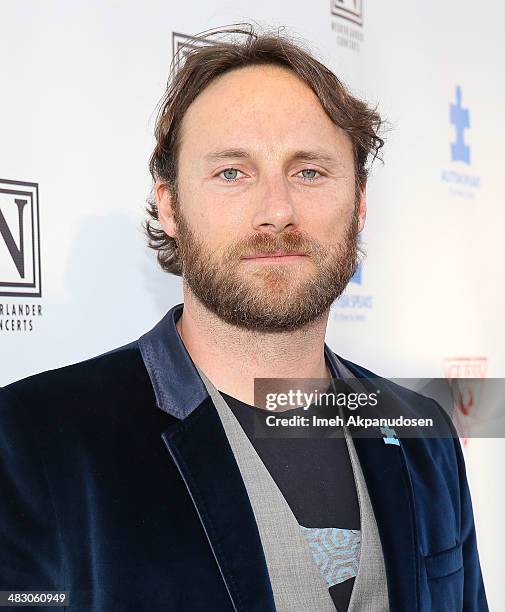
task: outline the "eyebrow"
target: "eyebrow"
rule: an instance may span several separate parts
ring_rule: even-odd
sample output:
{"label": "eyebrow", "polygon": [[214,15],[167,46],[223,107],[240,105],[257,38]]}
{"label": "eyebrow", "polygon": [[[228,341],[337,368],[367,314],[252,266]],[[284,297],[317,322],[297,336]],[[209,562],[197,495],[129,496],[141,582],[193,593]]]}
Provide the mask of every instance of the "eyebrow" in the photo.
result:
{"label": "eyebrow", "polygon": [[[329,164],[337,164],[339,159],[323,150],[313,149],[315,150],[298,150],[292,153],[289,157],[290,161],[306,160],[311,161],[320,161]],[[228,149],[211,151],[204,156],[204,160],[211,162],[233,158],[252,158],[253,156],[247,150],[239,148],[230,148]]]}

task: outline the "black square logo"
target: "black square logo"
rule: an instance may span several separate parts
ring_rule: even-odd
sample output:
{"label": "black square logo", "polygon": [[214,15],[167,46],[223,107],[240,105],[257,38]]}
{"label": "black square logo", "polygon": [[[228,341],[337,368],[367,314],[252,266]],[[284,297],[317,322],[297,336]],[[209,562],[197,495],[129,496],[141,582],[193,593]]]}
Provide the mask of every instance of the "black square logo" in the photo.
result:
{"label": "black square logo", "polygon": [[38,184],[29,182],[6,180],[0,179],[0,296],[35,297],[41,297],[41,268]]}
{"label": "black square logo", "polygon": [[363,26],[363,0],[331,0],[331,11],[333,15],[340,17],[358,25]]}

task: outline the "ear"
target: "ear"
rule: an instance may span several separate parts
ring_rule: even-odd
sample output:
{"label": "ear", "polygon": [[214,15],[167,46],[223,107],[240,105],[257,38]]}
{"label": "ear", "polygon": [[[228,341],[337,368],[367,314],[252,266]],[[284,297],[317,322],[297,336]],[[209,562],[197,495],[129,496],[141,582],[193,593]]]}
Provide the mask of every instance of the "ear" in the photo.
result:
{"label": "ear", "polygon": [[361,186],[358,205],[358,215],[359,221],[358,230],[360,233],[363,229],[365,224],[367,208],[366,199],[366,179],[364,179]]}
{"label": "ear", "polygon": [[167,235],[173,238],[176,236],[176,224],[174,218],[174,203],[172,194],[167,184],[160,179],[157,179],[154,186],[154,193],[158,210],[158,216],[160,224]]}

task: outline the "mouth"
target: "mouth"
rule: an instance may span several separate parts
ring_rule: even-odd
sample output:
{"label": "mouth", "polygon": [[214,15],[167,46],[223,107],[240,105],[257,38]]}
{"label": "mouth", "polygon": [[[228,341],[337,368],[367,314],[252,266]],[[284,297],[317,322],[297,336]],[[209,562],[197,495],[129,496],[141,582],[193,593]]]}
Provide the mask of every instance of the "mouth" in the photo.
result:
{"label": "mouth", "polygon": [[286,263],[292,261],[298,261],[307,256],[301,252],[290,253],[280,252],[275,253],[267,254],[256,254],[248,256],[243,257],[242,260],[249,261],[253,261],[263,263],[271,262],[278,263]]}

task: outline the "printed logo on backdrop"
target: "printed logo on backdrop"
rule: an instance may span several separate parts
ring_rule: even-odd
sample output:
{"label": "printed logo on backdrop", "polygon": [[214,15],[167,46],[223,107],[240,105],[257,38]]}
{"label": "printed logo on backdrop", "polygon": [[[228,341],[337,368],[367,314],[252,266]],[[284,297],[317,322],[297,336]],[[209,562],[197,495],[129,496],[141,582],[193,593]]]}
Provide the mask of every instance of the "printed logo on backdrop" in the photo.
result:
{"label": "printed logo on backdrop", "polygon": [[336,321],[340,321],[361,322],[366,320],[366,316],[373,306],[373,296],[367,293],[366,289],[363,285],[363,262],[360,262],[345,291],[341,297],[331,305],[332,319]]}
{"label": "printed logo on backdrop", "polygon": [[[10,298],[41,298],[41,268],[38,183],[0,179],[0,296]],[[25,301],[1,300],[0,305],[0,331],[32,331],[34,318],[42,315],[42,304]]]}
{"label": "printed logo on backdrop", "polygon": [[488,361],[486,357],[459,357],[448,357],[444,361],[444,372],[450,387],[453,404],[453,421],[458,433],[463,439],[463,445],[467,447],[472,428],[480,423],[478,411],[479,401],[483,388],[483,381],[486,377]]}
{"label": "printed logo on backdrop", "polygon": [[360,46],[364,39],[363,32],[363,0],[330,0],[331,12],[332,17],[331,28],[337,35],[337,44],[342,47],[358,52],[360,51]]}
{"label": "printed logo on backdrop", "polygon": [[176,32],[172,32],[172,54],[173,58],[176,58],[177,64],[181,63],[189,51],[200,46],[204,46],[211,43],[192,36]]}
{"label": "printed logo on backdrop", "polygon": [[461,86],[457,85],[455,88],[453,101],[449,103],[449,119],[453,132],[453,138],[448,147],[450,155],[451,166],[442,170],[441,177],[442,182],[448,185],[450,195],[470,199],[474,198],[480,187],[481,177],[471,172],[472,160],[471,137],[471,120],[470,109],[463,103],[463,94]]}

